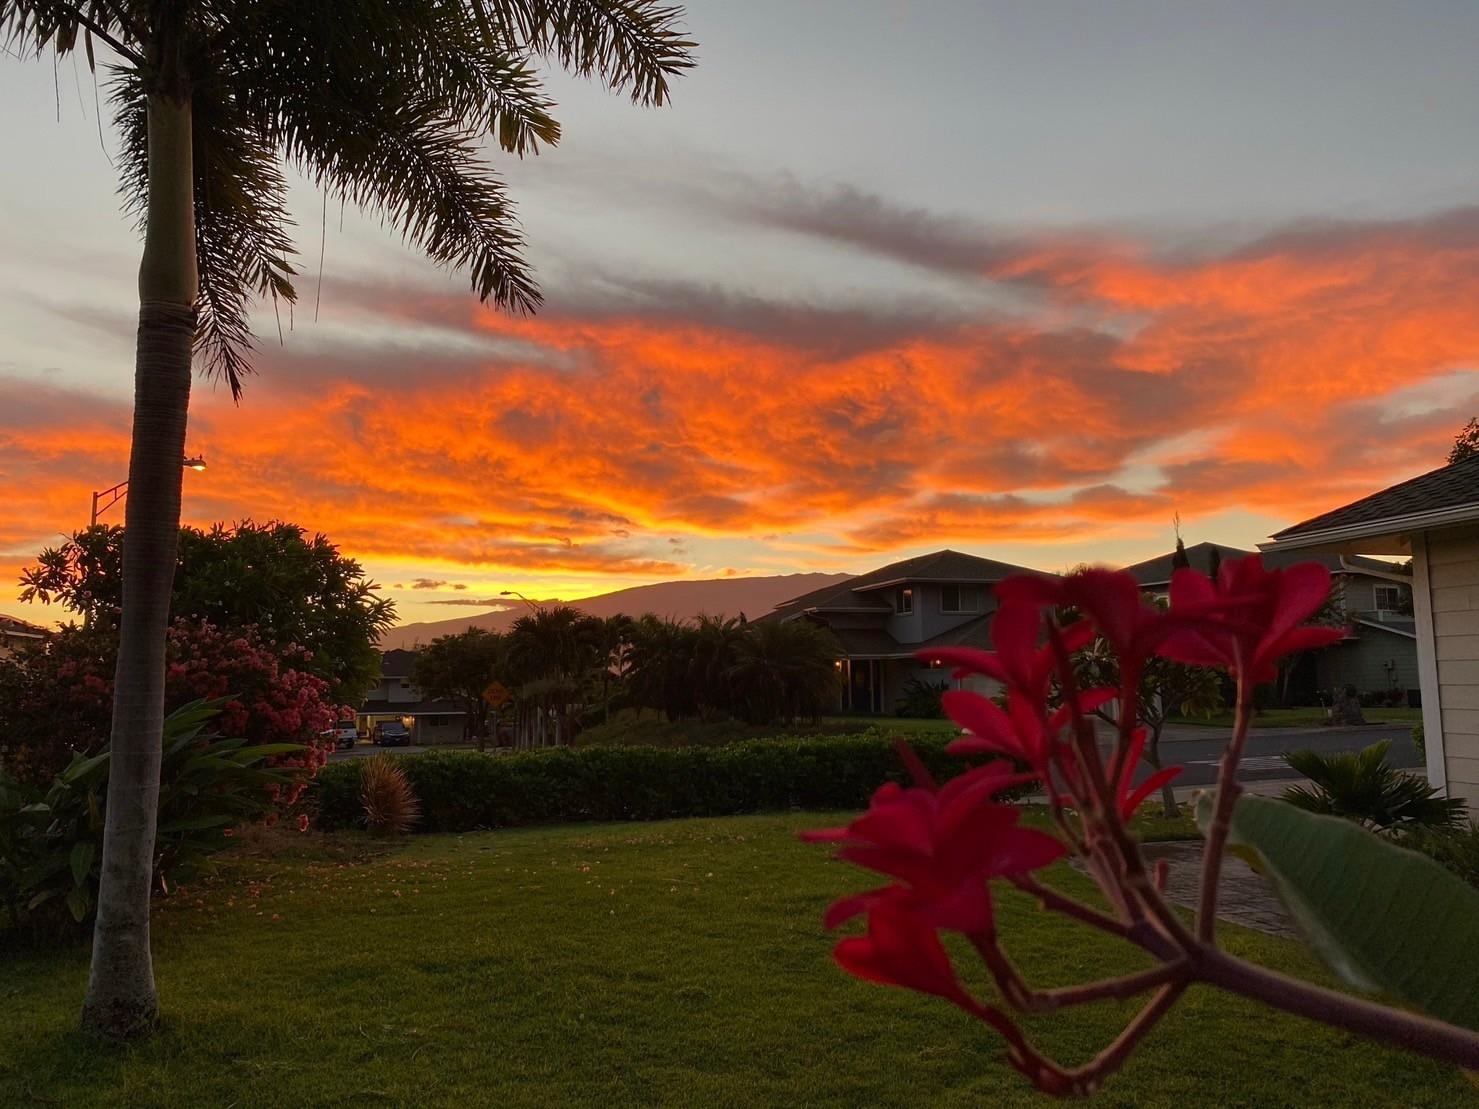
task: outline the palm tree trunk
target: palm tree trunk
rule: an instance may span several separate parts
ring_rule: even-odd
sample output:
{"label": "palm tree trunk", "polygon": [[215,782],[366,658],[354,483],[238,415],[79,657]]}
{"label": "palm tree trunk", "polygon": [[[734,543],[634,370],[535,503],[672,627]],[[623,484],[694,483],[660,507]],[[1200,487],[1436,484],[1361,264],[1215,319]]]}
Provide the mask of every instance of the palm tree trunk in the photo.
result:
{"label": "palm tree trunk", "polygon": [[152,971],[149,916],[158,803],[164,709],[165,643],[178,543],[182,476],[198,278],[195,249],[190,102],[155,96],[148,103],[148,203],[145,242],[139,276],[140,308],[136,362],[136,391],[123,555],[123,603],[111,733],[111,751],[100,884],[90,977],[81,1020],[85,1031],[112,1039],[130,1039],[148,1033],[158,1021],[158,1003]]}
{"label": "palm tree trunk", "polygon": [[[1163,765],[1159,747],[1162,725],[1158,725],[1150,729],[1145,750],[1145,757],[1155,771],[1159,771]],[[1172,784],[1168,781],[1161,789],[1164,816],[1168,819],[1174,819],[1179,816],[1179,806],[1176,800]]]}

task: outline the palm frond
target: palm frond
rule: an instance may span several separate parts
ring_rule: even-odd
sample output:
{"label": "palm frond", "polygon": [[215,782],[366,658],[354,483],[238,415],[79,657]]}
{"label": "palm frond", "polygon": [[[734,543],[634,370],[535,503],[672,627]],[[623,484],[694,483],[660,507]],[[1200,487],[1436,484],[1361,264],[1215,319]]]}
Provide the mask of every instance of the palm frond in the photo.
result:
{"label": "palm frond", "polygon": [[84,44],[90,69],[94,66],[93,37],[105,42],[122,58],[136,65],[144,61],[140,50],[137,14],[125,0],[82,0],[78,3],[59,0],[0,0],[0,41],[19,51],[40,55],[50,48],[60,56],[73,51],[80,39]]}
{"label": "palm frond", "polygon": [[684,9],[650,0],[467,0],[492,43],[519,43],[583,77],[596,76],[615,91],[628,92],[633,102],[645,106],[661,106],[670,100],[669,81],[694,65],[693,51],[697,44],[687,38],[679,25]]}

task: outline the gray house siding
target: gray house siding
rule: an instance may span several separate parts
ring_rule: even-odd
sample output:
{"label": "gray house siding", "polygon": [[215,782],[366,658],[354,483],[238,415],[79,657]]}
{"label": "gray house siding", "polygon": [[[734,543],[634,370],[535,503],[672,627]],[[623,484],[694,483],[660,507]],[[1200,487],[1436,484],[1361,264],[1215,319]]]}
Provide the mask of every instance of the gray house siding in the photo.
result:
{"label": "gray house siding", "polygon": [[1479,797],[1479,526],[1428,534],[1426,545],[1427,582],[1431,614],[1444,762],[1449,796],[1469,798],[1471,814]]}
{"label": "gray house siding", "polygon": [[1349,685],[1361,692],[1373,692],[1391,689],[1412,690],[1419,688],[1418,670],[1415,639],[1373,628],[1357,625],[1357,638],[1343,641],[1323,650],[1316,661],[1319,686],[1324,691],[1334,691]]}

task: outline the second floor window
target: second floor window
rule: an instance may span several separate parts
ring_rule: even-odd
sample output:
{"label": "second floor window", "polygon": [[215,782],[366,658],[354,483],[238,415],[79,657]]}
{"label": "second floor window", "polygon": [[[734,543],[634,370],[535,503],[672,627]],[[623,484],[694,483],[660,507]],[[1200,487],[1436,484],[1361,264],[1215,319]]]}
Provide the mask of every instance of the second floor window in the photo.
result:
{"label": "second floor window", "polygon": [[947,613],[955,613],[974,612],[978,610],[978,600],[976,588],[972,586],[944,585],[941,592],[941,611]]}
{"label": "second floor window", "polygon": [[898,590],[896,605],[896,610],[899,615],[908,615],[912,614],[913,608],[913,589],[910,587],[903,587]]}
{"label": "second floor window", "polygon": [[1403,586],[1393,584],[1387,585],[1379,584],[1374,587],[1374,598],[1375,608],[1379,611],[1388,611],[1397,612],[1403,610],[1405,603]]}

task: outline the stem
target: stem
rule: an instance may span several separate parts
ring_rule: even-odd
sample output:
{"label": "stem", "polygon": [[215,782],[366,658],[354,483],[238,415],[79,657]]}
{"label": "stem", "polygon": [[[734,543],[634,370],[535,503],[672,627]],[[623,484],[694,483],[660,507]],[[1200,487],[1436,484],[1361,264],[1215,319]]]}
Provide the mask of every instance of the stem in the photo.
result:
{"label": "stem", "polygon": [[1016,1008],[1029,1012],[1049,1012],[1075,1005],[1108,999],[1125,1000],[1177,979],[1186,979],[1189,965],[1185,958],[1156,965],[1135,973],[1075,986],[1039,990],[1031,987],[999,945],[993,933],[979,933],[969,938],[992,974],[1003,997]]}
{"label": "stem", "polygon": [[1196,920],[1196,934],[1199,941],[1210,943],[1215,935],[1216,911],[1221,869],[1234,806],[1241,789],[1236,780],[1236,773],[1251,721],[1252,687],[1240,673],[1233,735],[1222,757],[1213,819],[1207,835],[1204,851]]}
{"label": "stem", "polygon": [[1018,889],[1034,897],[1043,908],[1055,911],[1101,930],[1120,937],[1129,937],[1129,926],[1091,907],[1048,887],[1025,875],[1013,875],[1008,878]]}
{"label": "stem", "polygon": [[1409,1051],[1472,1070],[1479,1069],[1479,1034],[1422,1015],[1398,1009],[1310,984],[1240,959],[1209,946],[1199,950],[1194,957],[1194,977],[1236,994],[1260,1001],[1272,1007],[1405,1048]]}

